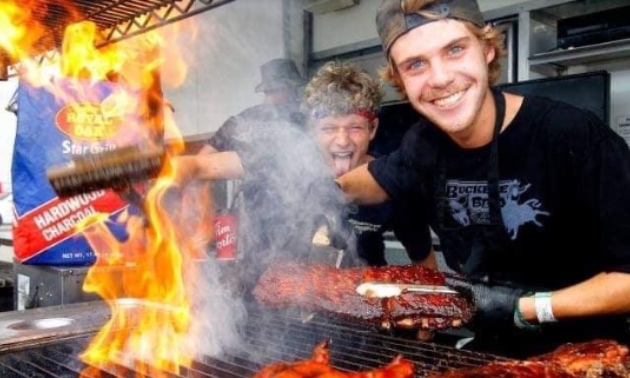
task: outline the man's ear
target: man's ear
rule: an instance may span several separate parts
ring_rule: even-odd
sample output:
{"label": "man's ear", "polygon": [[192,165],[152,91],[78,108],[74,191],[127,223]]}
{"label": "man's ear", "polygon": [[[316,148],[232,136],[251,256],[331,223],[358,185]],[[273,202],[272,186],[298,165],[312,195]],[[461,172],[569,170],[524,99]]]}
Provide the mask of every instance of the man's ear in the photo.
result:
{"label": "man's ear", "polygon": [[[485,47],[484,47],[486,58],[487,65],[491,63],[494,59],[496,55],[496,51],[495,47],[485,43]],[[490,25],[486,25],[483,30],[484,33],[490,30],[491,26]]]}
{"label": "man's ear", "polygon": [[379,123],[379,119],[377,118],[372,121],[372,129],[370,133],[370,137],[369,140],[372,141],[376,135]]}

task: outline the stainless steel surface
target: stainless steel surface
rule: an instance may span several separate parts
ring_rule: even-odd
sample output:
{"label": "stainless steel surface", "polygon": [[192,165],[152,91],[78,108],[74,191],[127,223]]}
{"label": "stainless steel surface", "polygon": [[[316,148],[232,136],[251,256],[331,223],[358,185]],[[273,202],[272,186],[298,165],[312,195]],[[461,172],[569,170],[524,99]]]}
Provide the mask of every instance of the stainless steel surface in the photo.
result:
{"label": "stainless steel surface", "polygon": [[167,304],[135,298],[120,298],[114,301],[114,303],[117,308],[129,310],[141,309],[146,308],[154,310],[172,312],[178,312],[187,311],[188,309]]}
{"label": "stainless steel surface", "polygon": [[23,321],[11,324],[7,328],[18,331],[33,330],[44,330],[69,326],[76,322],[75,320],[70,318],[42,318],[44,319],[39,319]]}
{"label": "stainless steel surface", "polygon": [[574,65],[582,65],[600,62],[605,60],[624,59],[630,57],[630,39],[621,40],[606,42],[593,45],[583,46],[569,49],[553,51],[529,56],[530,65],[534,66],[553,65],[567,68],[566,67]]}
{"label": "stainless steel surface", "polygon": [[0,313],[0,351],[12,350],[26,347],[52,340],[63,340],[77,337],[98,331],[110,317],[110,310],[106,303],[101,301],[89,302],[18,311],[12,311]]}
{"label": "stainless steel surface", "polygon": [[375,298],[386,298],[398,296],[404,293],[410,292],[425,293],[427,294],[434,293],[457,294],[458,292],[446,286],[411,284],[401,284],[385,282],[371,281],[366,281],[357,286],[356,290],[359,295]]}
{"label": "stainless steel surface", "polygon": [[98,296],[92,293],[87,293],[83,291],[83,283],[89,267],[64,267],[29,265],[21,264],[16,262],[14,265],[15,283],[15,303],[14,308],[18,310],[69,304],[74,303],[98,300]]}

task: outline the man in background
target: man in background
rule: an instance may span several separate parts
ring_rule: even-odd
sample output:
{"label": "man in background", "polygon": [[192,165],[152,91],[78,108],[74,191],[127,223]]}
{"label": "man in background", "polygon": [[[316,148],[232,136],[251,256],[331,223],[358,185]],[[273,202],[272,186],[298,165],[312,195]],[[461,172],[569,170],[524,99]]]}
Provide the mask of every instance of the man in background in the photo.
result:
{"label": "man in background", "polygon": [[[208,142],[208,146],[204,147],[203,152],[214,152],[237,151],[240,134],[248,130],[242,130],[240,123],[252,121],[264,122],[281,121],[286,121],[299,128],[303,125],[304,119],[300,112],[300,89],[305,83],[294,62],[289,59],[280,58],[268,61],[260,67],[262,80],[255,88],[256,93],[264,93],[264,98],[262,103],[248,108],[230,118],[222,125]],[[264,130],[255,130],[261,132]]]}

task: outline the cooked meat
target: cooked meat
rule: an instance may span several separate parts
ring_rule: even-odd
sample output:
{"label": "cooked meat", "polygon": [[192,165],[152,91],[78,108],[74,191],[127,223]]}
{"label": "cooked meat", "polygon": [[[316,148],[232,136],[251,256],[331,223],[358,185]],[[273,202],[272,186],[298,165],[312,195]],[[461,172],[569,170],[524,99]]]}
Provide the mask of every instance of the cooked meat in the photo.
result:
{"label": "cooked meat", "polygon": [[414,368],[412,363],[399,357],[395,358],[390,364],[382,368],[369,371],[359,372],[346,372],[338,370],[329,365],[329,352],[327,343],[321,343],[314,349],[312,358],[308,360],[299,361],[291,363],[276,363],[266,366],[252,378],[356,378],[412,378],[414,373]]}
{"label": "cooked meat", "polygon": [[440,272],[418,266],[396,266],[337,269],[324,265],[304,265],[296,263],[287,263],[273,266],[262,275],[254,291],[254,295],[259,302],[269,307],[293,307],[315,312],[321,312],[375,325],[429,329],[440,329],[461,325],[472,318],[472,306],[460,295],[437,293],[404,293],[397,297],[382,299],[365,297],[356,293],[356,286],[362,282],[370,280],[412,284],[444,285],[444,277]]}
{"label": "cooked meat", "polygon": [[630,377],[630,364],[629,351],[628,347],[611,340],[595,340],[590,342],[566,344],[547,354],[531,358],[532,361],[547,362],[552,362],[557,364],[570,373],[575,377],[593,378],[598,377],[614,378],[621,377]]}
{"label": "cooked meat", "polygon": [[508,361],[506,362],[495,362],[481,367],[457,369],[444,373],[430,376],[427,378],[486,378],[490,377],[495,378],[576,378],[553,363],[549,364],[541,362],[527,361]]}
{"label": "cooked meat", "polygon": [[518,361],[496,362],[480,367],[453,370],[442,374],[433,375],[428,378],[468,378],[487,377],[510,378],[624,378],[630,377],[628,353],[628,348],[613,341],[607,340],[595,340],[590,342],[571,344],[566,344],[547,354],[531,358],[526,361]]}

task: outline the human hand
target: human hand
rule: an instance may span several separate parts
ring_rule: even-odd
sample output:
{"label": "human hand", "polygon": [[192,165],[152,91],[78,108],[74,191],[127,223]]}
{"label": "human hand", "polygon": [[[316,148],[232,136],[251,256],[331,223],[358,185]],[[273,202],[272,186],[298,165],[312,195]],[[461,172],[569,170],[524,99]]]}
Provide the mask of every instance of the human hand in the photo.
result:
{"label": "human hand", "polygon": [[327,246],[343,250],[347,249],[354,237],[354,229],[352,225],[349,221],[349,216],[353,209],[353,205],[346,203],[343,193],[333,179],[321,179],[313,182],[309,187],[307,198],[308,203],[315,208],[319,210],[315,217],[315,226],[316,232],[313,239],[313,244],[323,246]]}
{"label": "human hand", "polygon": [[450,287],[472,302],[475,307],[475,314],[473,319],[473,323],[475,327],[491,329],[509,329],[514,327],[514,315],[519,299],[525,292],[523,289],[509,286],[495,285],[478,280],[472,281],[463,277],[451,276],[447,276],[445,284]]}

